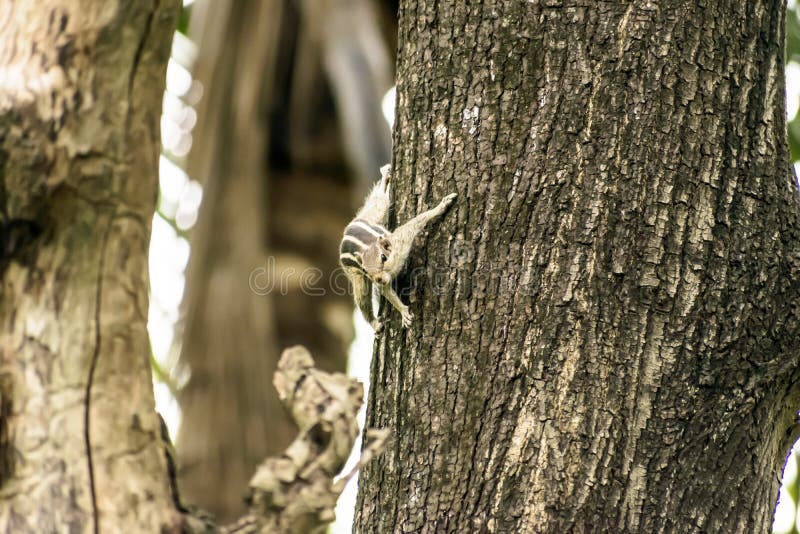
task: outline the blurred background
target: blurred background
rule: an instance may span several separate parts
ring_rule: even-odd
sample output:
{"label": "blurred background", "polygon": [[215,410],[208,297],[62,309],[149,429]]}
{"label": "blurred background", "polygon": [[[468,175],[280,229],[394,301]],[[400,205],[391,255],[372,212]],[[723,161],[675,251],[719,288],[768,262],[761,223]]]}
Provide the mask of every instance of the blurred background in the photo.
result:
{"label": "blurred background", "polygon": [[[321,369],[349,372],[367,383],[372,343],[372,329],[354,312],[346,281],[337,268],[340,233],[378,175],[378,168],[391,159],[391,126],[394,109],[394,71],[397,0],[186,0],[168,68],[161,129],[160,193],[150,249],[151,297],[149,320],[157,408],[166,421],[178,454],[180,488],[185,500],[213,513],[224,522],[244,512],[242,497],[254,467],[267,455],[283,451],[296,433],[278,400],[270,381],[281,349],[297,343],[307,346]],[[800,24],[795,0],[789,0],[787,11],[787,120],[792,159],[800,160]],[[773,529],[774,533],[800,533],[797,523],[800,450],[796,445],[786,464]],[[333,533],[350,532],[356,491],[354,478],[339,501]]]}

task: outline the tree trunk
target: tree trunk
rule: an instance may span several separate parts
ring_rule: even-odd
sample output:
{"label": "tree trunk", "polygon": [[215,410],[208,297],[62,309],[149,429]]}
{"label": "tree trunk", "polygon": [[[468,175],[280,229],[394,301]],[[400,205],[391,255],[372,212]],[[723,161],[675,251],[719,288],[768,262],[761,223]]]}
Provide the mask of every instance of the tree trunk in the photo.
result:
{"label": "tree trunk", "polygon": [[362,471],[357,524],[358,532],[768,532],[783,462],[797,433],[799,266],[798,194],[786,147],[783,68],[784,1],[601,3],[587,7],[572,2],[495,0],[478,5],[438,0],[406,0],[400,5],[397,113],[394,178],[397,219],[402,222],[454,190],[459,200],[409,262],[415,285],[408,297],[415,320],[409,332],[401,330],[396,312],[375,347],[367,426],[392,428],[396,438],[385,454]]}
{"label": "tree trunk", "polygon": [[259,110],[266,83],[273,77],[281,2],[221,2],[199,2],[191,24],[200,44],[196,73],[206,95],[198,112],[201,120],[194,132],[195,142],[188,161],[188,173],[205,187],[197,228],[192,232],[192,248],[184,303],[185,323],[181,348],[181,364],[190,369],[190,379],[178,395],[183,416],[176,442],[181,493],[188,501],[210,511],[222,521],[230,521],[244,512],[245,487],[257,464],[268,454],[276,453],[289,443],[295,431],[269,382],[279,357],[269,299],[253,291],[251,272],[266,264],[263,154],[267,135]]}
{"label": "tree trunk", "polygon": [[[256,466],[265,455],[280,453],[298,433],[269,382],[278,360],[278,348],[301,343],[312,352],[321,370],[344,371],[347,347],[353,337],[351,296],[326,290],[338,266],[336,245],[353,210],[349,163],[360,170],[388,159],[389,131],[380,113],[380,98],[390,84],[387,53],[377,35],[370,0],[351,1],[343,12],[337,2],[244,1],[196,1],[189,31],[200,46],[195,74],[205,89],[187,172],[204,185],[204,199],[197,227],[192,234],[192,254],[187,280],[181,362],[190,369],[190,379],[179,395],[183,416],[177,443],[182,495],[226,521],[244,512],[244,489]],[[354,94],[344,89],[354,82],[361,91]]]}
{"label": "tree trunk", "polygon": [[171,499],[159,421],[154,407],[146,326],[148,295],[147,254],[156,193],[160,114],[165,69],[180,2],[174,1],[81,3],[73,0],[0,3],[0,180],[0,467],[0,531],[12,532],[91,532],[106,531],[157,532],[174,526],[178,518]]}

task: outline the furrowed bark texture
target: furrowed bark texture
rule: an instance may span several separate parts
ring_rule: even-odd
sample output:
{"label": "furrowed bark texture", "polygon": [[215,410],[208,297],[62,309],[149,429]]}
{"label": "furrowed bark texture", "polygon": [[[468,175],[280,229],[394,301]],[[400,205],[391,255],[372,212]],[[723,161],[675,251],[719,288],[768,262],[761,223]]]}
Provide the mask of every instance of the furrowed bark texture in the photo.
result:
{"label": "furrowed bark texture", "polygon": [[400,331],[397,313],[375,347],[367,426],[393,429],[395,443],[361,474],[357,532],[767,532],[770,526],[782,464],[796,433],[798,354],[798,197],[785,142],[783,59],[783,1],[599,3],[494,0],[477,5],[445,0],[406,0],[400,5],[397,120],[395,132],[395,197],[400,222],[452,191],[459,191],[458,202],[411,258],[409,271],[420,270],[409,298],[416,319],[410,331]]}
{"label": "furrowed bark texture", "polygon": [[5,2],[0,5],[0,172],[0,446],[0,529],[4,532],[157,532],[176,523],[152,390],[146,322],[148,307],[147,253],[157,188],[160,113],[166,64],[179,5],[178,1],[90,2],[49,0],[33,2]]}

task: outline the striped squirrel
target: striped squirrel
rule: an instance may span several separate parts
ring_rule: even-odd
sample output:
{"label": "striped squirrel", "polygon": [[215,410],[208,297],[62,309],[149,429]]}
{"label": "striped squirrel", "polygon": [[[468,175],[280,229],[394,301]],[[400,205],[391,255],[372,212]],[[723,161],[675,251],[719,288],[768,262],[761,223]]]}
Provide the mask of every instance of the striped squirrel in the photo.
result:
{"label": "striped squirrel", "polygon": [[456,199],[455,193],[446,196],[435,208],[425,211],[391,232],[385,228],[390,207],[390,187],[391,165],[386,165],[380,169],[382,178],[373,188],[367,197],[363,206],[345,229],[340,246],[340,264],[353,286],[355,302],[363,315],[377,333],[383,327],[373,315],[372,306],[372,283],[376,284],[381,294],[401,313],[403,327],[409,327],[413,318],[412,314],[390,285],[403,268],[408,258],[414,239],[428,223],[441,216]]}

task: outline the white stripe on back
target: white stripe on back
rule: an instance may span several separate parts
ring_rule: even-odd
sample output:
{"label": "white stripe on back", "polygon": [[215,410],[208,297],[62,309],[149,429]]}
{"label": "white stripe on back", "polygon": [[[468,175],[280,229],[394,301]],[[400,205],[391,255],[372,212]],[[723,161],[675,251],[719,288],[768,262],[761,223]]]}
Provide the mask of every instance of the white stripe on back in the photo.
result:
{"label": "white stripe on back", "polygon": [[382,236],[388,234],[388,231],[383,228],[378,226],[382,232],[377,231],[369,224],[359,220],[354,220],[347,226],[357,226],[371,234],[377,238]]}

